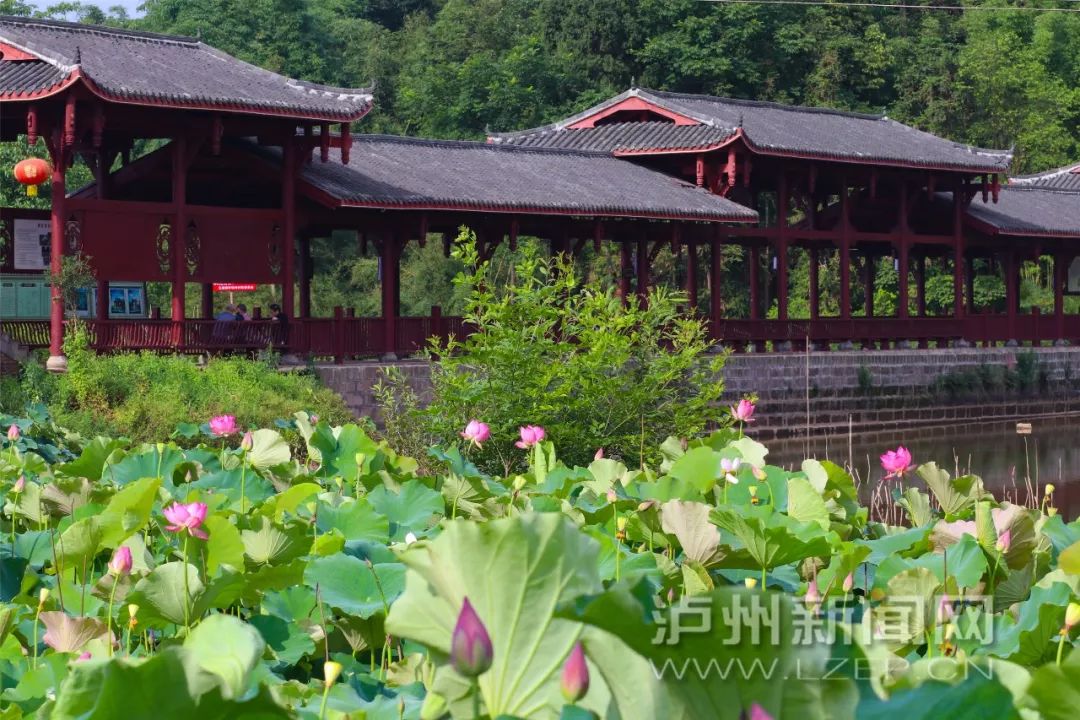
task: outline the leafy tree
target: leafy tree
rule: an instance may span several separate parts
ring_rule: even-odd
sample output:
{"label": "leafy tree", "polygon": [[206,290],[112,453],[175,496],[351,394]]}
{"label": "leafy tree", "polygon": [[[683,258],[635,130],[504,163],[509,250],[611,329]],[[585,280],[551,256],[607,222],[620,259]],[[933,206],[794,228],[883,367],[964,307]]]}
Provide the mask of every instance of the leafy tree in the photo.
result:
{"label": "leafy tree", "polygon": [[568,257],[543,257],[534,244],[526,247],[512,277],[501,288],[493,285],[491,264],[479,261],[472,232],[463,230],[453,254],[466,266],[456,282],[469,290],[465,318],[476,330],[470,337],[433,348],[438,357],[434,365],[432,403],[423,415],[422,424],[430,436],[445,443],[454,440],[471,417],[490,424],[494,439],[473,457],[485,466],[511,468],[522,459],[510,445],[520,425],[542,425],[569,463],[587,464],[600,446],[608,454],[638,465],[648,459],[642,456],[669,435],[689,436],[699,432],[718,417],[714,406],[724,387],[719,375],[724,357],[705,355],[709,344],[704,324],[677,311],[684,298],[661,288],[651,291],[647,304],[623,303],[612,293],[610,283],[584,282]]}

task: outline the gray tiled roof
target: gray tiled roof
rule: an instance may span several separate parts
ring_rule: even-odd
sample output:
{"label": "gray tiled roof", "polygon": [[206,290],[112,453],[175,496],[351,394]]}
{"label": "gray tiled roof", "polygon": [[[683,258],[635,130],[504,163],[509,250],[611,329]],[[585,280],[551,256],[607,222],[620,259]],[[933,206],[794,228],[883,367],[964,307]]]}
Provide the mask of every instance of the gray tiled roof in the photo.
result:
{"label": "gray tiled roof", "polygon": [[467,141],[443,141],[375,135],[355,136],[349,165],[341,164],[338,150],[331,150],[333,163],[314,161],[303,168],[302,179],[348,206],[420,209],[448,209],[599,216],[656,217],[698,220],[755,222],[755,211],[669,176],[601,153],[514,147]]}
{"label": "gray tiled roof", "polygon": [[628,122],[602,125],[588,130],[571,130],[543,129],[533,134],[514,136],[501,136],[492,139],[496,142],[520,146],[543,147],[597,151],[611,153],[627,153],[645,149],[654,150],[698,149],[718,145],[730,139],[735,133],[735,129],[705,125],[677,125],[667,122]]}
{"label": "gray tiled roof", "polygon": [[15,94],[28,94],[46,90],[58,84],[64,80],[66,73],[43,61],[12,61],[0,60],[0,96],[10,93]]}
{"label": "gray tiled roof", "polygon": [[[613,132],[602,125],[595,128],[571,130],[569,126],[630,97],[637,97],[711,127],[718,134],[725,132],[733,134],[740,129],[748,144],[762,154],[793,155],[852,162],[863,162],[910,167],[966,170],[974,172],[1003,172],[1012,160],[1010,151],[980,149],[947,140],[884,117],[819,108],[793,106],[774,103],[665,92],[634,88],[599,105],[552,125],[519,132],[492,135],[494,141],[511,144],[529,144],[556,147],[591,145],[588,135],[609,135]],[[645,123],[655,129],[657,147],[663,144],[666,133],[672,132],[670,123]],[[648,139],[637,137],[638,147],[646,146]],[[610,127],[628,127],[634,123],[621,123]],[[686,149],[697,149],[710,143],[703,143]]]}
{"label": "gray tiled roof", "polygon": [[967,210],[969,217],[982,224],[992,227],[999,233],[1009,235],[1043,235],[1080,237],[1080,192],[1017,186],[1010,186],[1000,191],[998,203],[984,202],[978,196],[972,201]]}
{"label": "gray tiled roof", "polygon": [[[98,92],[113,100],[195,108],[283,115],[323,120],[353,120],[370,110],[371,96],[368,90],[337,88],[291,79],[241,61],[191,38],[162,35],[56,21],[0,16],[0,40],[39,58],[67,76],[77,68]],[[0,95],[9,89],[0,85]]]}
{"label": "gray tiled roof", "polygon": [[1080,163],[1042,173],[1024,176],[1018,176],[1010,178],[1010,186],[1025,187],[1034,187],[1052,189],[1068,190],[1080,192]]}

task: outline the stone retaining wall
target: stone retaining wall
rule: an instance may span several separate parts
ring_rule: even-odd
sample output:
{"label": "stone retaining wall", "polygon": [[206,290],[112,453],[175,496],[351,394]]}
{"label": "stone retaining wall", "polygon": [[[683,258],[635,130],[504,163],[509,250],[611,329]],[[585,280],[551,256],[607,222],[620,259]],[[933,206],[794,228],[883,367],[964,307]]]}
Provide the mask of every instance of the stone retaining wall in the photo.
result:
{"label": "stone retaining wall", "polygon": [[[759,409],[754,436],[763,439],[832,435],[847,432],[849,424],[855,433],[895,430],[920,426],[1072,415],[1080,415],[1080,348],[959,348],[955,349],[739,354],[729,356],[724,372],[727,401],[752,393],[759,396]],[[317,371],[325,383],[341,395],[356,415],[377,417],[377,407],[372,388],[388,365],[399,369],[422,398],[430,390],[428,365],[422,361],[401,361],[392,363],[374,362],[317,366]],[[945,374],[984,366],[1016,368],[1019,353],[1035,352],[1046,385],[1026,391],[974,392],[950,396],[934,389],[935,382]]]}

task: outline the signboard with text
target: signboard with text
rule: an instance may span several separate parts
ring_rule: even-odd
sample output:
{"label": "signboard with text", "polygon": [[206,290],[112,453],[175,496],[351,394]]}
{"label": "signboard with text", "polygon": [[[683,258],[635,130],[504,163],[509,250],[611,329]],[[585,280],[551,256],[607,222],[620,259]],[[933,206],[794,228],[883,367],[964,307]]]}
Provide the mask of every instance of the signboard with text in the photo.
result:
{"label": "signboard with text", "polygon": [[255,291],[257,288],[257,284],[253,283],[213,283],[212,288],[213,292],[246,292]]}

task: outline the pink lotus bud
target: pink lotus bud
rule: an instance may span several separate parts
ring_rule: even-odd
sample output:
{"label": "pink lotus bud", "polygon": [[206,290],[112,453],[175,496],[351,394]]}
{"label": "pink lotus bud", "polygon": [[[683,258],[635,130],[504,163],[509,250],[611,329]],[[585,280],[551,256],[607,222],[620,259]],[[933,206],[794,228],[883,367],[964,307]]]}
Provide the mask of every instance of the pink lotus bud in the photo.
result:
{"label": "pink lotus bud", "polygon": [[236,421],[234,416],[230,415],[222,415],[211,418],[209,422],[209,427],[212,434],[221,437],[233,434],[237,431]]}
{"label": "pink lotus bud", "polygon": [[745,399],[741,399],[738,404],[730,408],[731,416],[737,421],[743,423],[749,423],[753,421],[752,418],[756,408],[755,404]]}
{"label": "pink lotus bud", "polygon": [[909,471],[912,463],[912,457],[909,451],[901,445],[895,451],[891,450],[880,456],[881,465],[886,472],[886,479],[892,477],[901,478],[905,473]]}
{"label": "pink lotus bud", "polygon": [[955,614],[951,600],[947,594],[943,594],[939,599],[936,616],[938,624],[944,624],[948,622],[953,618]]}
{"label": "pink lotus bud", "polygon": [[618,496],[614,488],[609,488],[606,494],[606,498],[609,504],[613,504],[617,502]]}
{"label": "pink lotus bud", "polygon": [[1000,552],[1007,553],[1011,546],[1011,529],[1008,529],[999,535],[996,545],[996,549]]}
{"label": "pink lotus bud", "polygon": [[475,419],[469,421],[465,429],[461,434],[463,438],[469,441],[478,448],[482,447],[482,443],[487,441],[490,437],[490,429],[487,424]]}
{"label": "pink lotus bud", "polygon": [[117,577],[121,577],[131,572],[133,562],[132,553],[129,547],[121,546],[115,550],[113,555],[108,565],[109,571]]}
{"label": "pink lotus bud", "polygon": [[1070,602],[1066,610],[1064,625],[1066,630],[1070,630],[1075,626],[1080,623],[1080,603]]}
{"label": "pink lotus bud", "polygon": [[519,428],[520,440],[515,443],[515,446],[521,449],[527,449],[534,446],[542,441],[545,437],[546,433],[542,427],[528,425]]}
{"label": "pink lotus bud", "polygon": [[92,654],[89,652],[84,652],[79,655],[76,661],[81,662],[89,660],[92,658]]}
{"label": "pink lotus bud", "polygon": [[487,671],[491,666],[493,658],[493,648],[488,632],[467,598],[465,598],[452,635],[450,658],[452,665],[459,674],[468,678],[475,678]]}
{"label": "pink lotus bud", "polygon": [[854,585],[854,577],[852,572],[847,575],[843,581],[842,586],[843,591],[847,593],[851,591]]}
{"label": "pink lotus bud", "polygon": [[575,644],[563,667],[561,679],[561,693],[568,703],[575,703],[582,699],[588,691],[590,679],[585,654],[580,641]]}
{"label": "pink lotus bud", "polygon": [[599,448],[594,455],[594,460],[597,460],[602,459],[605,457],[603,448]]}
{"label": "pink lotus bud", "polygon": [[15,424],[11,424],[7,431],[7,439],[11,442],[15,442],[20,438],[21,434],[19,427]]}
{"label": "pink lotus bud", "polygon": [[253,447],[253,435],[250,431],[246,431],[241,441],[240,446],[241,449],[246,452],[250,452]]}
{"label": "pink lotus bud", "polygon": [[767,475],[763,468],[761,468],[753,464],[751,467],[753,475],[759,481],[764,481],[767,479]]}
{"label": "pink lotus bud", "polygon": [[20,475],[16,482],[13,484],[12,490],[16,495],[22,492],[25,488],[25,482],[26,484],[25,476]]}
{"label": "pink lotus bud", "polygon": [[822,597],[819,590],[816,576],[808,584],[806,592],[803,599],[805,604],[809,606],[815,606],[821,603]]}

